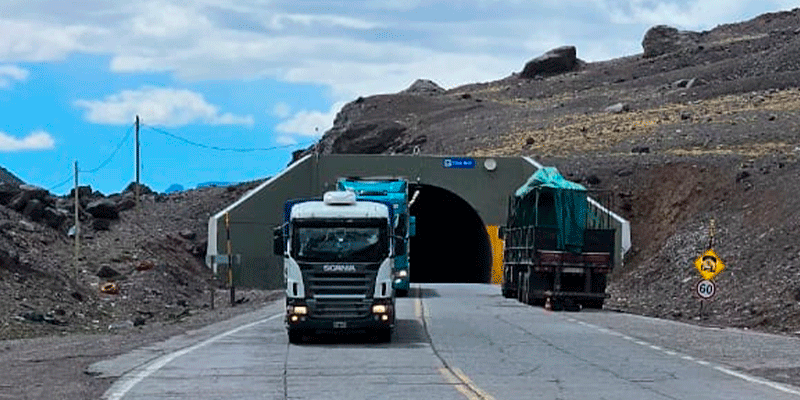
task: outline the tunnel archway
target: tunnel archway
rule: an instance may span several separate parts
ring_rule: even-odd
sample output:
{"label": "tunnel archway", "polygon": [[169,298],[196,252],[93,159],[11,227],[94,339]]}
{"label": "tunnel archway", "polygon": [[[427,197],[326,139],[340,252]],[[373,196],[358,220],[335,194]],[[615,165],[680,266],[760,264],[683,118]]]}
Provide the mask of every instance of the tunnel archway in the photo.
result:
{"label": "tunnel archway", "polygon": [[411,238],[409,256],[411,271],[410,277],[412,282],[425,283],[489,283],[491,278],[492,258],[491,245],[485,225],[475,210],[464,200],[454,193],[439,187],[423,184],[410,184],[409,191],[411,196],[419,192],[410,209],[410,214],[416,217],[416,235]]}

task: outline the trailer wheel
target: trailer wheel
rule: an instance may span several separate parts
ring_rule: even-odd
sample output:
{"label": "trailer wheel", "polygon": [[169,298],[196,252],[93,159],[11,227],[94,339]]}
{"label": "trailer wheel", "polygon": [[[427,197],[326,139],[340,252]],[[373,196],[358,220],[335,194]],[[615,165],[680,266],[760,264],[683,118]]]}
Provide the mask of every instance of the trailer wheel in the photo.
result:
{"label": "trailer wheel", "polygon": [[294,330],[289,330],[288,333],[288,339],[291,344],[298,344],[302,343],[304,338],[304,334],[302,331]]}
{"label": "trailer wheel", "polygon": [[516,296],[518,301],[523,302],[523,297],[524,291],[523,293],[524,288],[522,280],[523,278],[523,274],[522,272],[518,272],[516,281],[517,285],[517,291]]}
{"label": "trailer wheel", "polygon": [[603,309],[604,299],[600,299],[598,300],[588,300],[583,302],[583,306],[586,308],[593,309]]}

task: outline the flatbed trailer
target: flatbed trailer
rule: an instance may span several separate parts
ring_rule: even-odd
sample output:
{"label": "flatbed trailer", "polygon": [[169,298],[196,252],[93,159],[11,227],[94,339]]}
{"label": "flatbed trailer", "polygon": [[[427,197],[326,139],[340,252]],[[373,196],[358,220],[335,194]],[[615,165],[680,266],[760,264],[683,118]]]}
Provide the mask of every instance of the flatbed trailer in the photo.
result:
{"label": "flatbed trailer", "polygon": [[[544,305],[549,301],[553,308],[602,308],[606,295],[607,276],[614,266],[615,231],[611,226],[607,216],[591,206],[587,200],[590,193],[581,186],[564,180],[552,167],[536,174],[509,199],[509,217],[507,225],[502,228],[501,236],[505,240],[502,291],[503,296],[516,299],[527,304]],[[612,196],[608,193],[594,192],[593,197],[599,196],[608,202]]]}

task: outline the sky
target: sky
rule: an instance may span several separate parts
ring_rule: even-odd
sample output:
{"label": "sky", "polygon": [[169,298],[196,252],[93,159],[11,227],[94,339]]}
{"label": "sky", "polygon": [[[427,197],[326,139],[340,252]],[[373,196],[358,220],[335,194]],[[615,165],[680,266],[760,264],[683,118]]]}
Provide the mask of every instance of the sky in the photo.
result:
{"label": "sky", "polygon": [[789,10],[800,5],[800,1],[739,0],[675,1],[647,0],[461,0],[457,2],[410,0],[342,1],[322,0],[225,0],[143,1],[87,0],[69,3],[62,0],[0,0],[0,165],[27,182],[63,195],[72,188],[74,163],[78,162],[79,182],[107,194],[119,192],[135,179],[134,118],[140,116],[141,182],[159,192],[176,183],[188,188],[207,181],[240,182],[273,176],[288,164],[292,151],[310,146],[330,127],[339,108],[358,97],[401,91],[419,78],[431,79],[446,88],[499,79],[521,70],[526,62],[557,46],[576,45],[579,59],[596,61],[642,53],[641,40],[649,26],[664,24],[691,30],[708,30],[719,24],[743,21],[766,12]]}

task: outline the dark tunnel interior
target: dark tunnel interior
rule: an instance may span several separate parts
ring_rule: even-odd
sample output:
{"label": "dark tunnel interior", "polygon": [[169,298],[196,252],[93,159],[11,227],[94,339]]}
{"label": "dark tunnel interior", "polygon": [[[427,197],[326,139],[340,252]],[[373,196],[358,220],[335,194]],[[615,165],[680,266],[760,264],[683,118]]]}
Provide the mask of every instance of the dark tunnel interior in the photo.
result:
{"label": "dark tunnel interior", "polygon": [[427,283],[490,283],[492,260],[491,247],[485,226],[475,210],[464,200],[452,192],[438,187],[421,184],[411,184],[408,192],[412,197],[415,191],[419,191],[417,198],[411,207],[410,212],[416,219],[416,235],[411,238],[409,256],[412,282]]}

